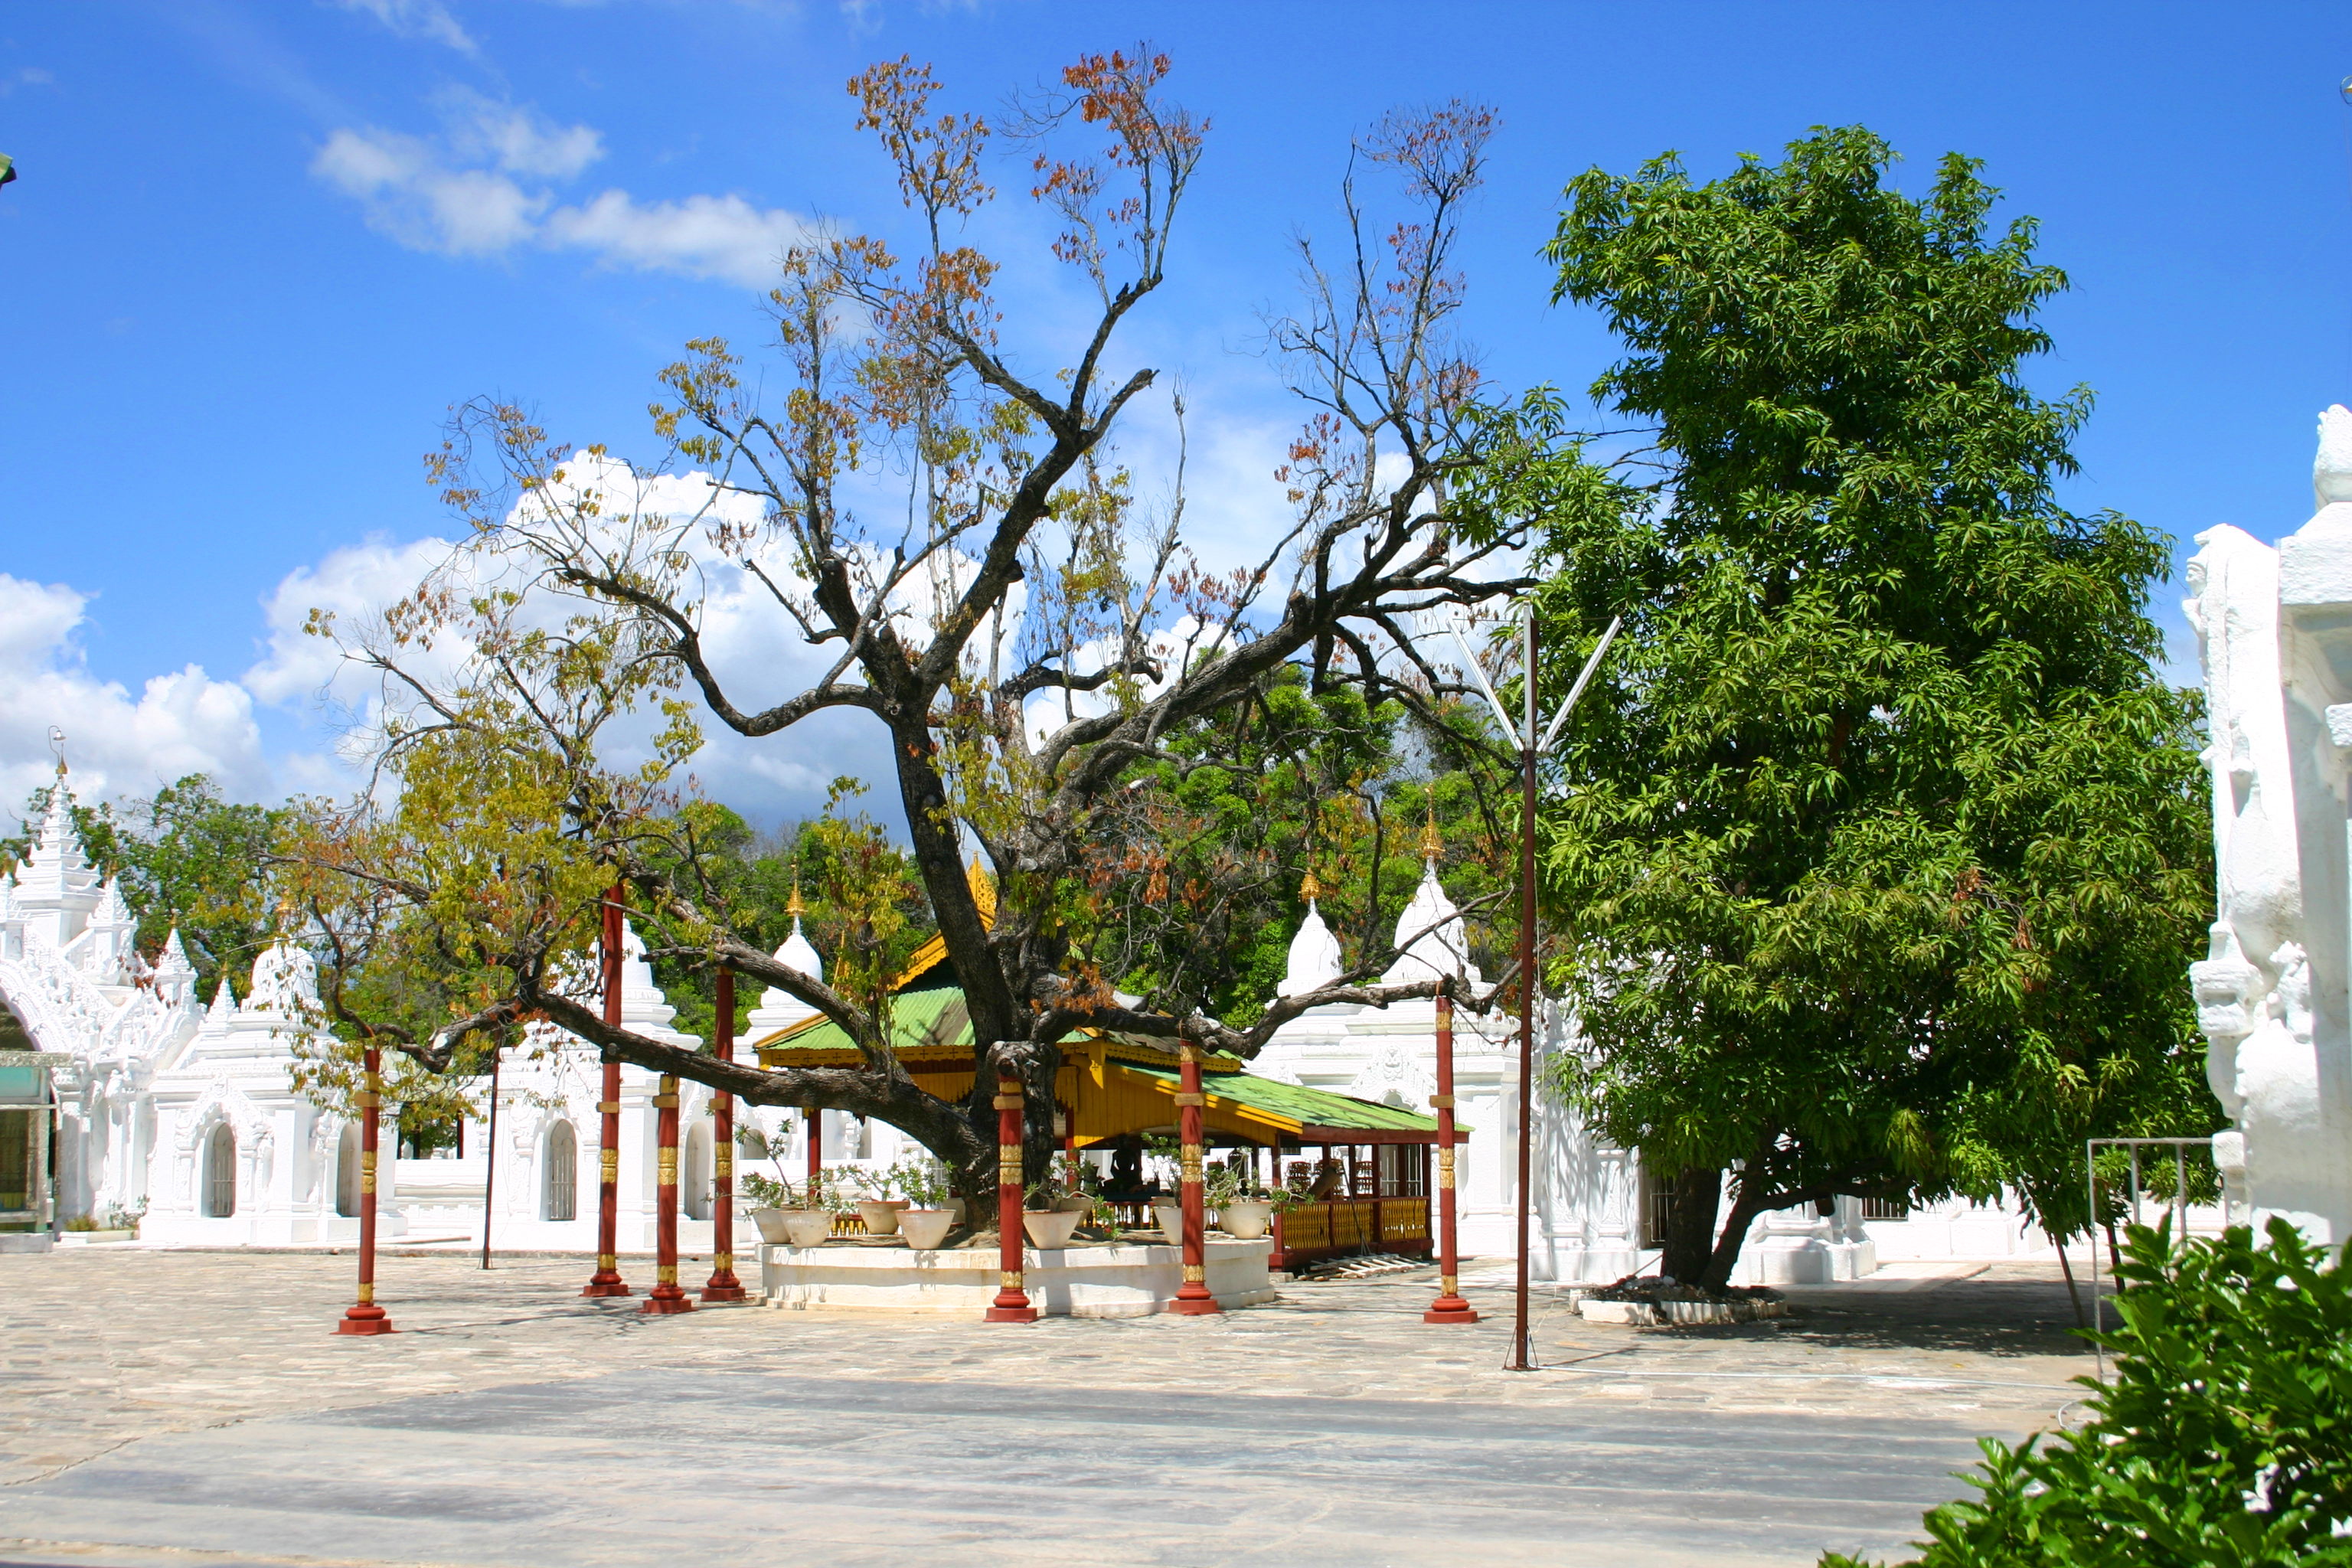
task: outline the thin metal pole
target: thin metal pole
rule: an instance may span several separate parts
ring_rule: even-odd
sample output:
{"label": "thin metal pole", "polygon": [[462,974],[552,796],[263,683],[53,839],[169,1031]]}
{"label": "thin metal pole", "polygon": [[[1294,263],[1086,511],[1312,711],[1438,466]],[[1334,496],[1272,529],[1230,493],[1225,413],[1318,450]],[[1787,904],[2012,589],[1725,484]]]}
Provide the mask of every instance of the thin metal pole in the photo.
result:
{"label": "thin metal pole", "polygon": [[481,1267],[485,1271],[490,1268],[491,1235],[499,1101],[499,1079],[502,1053],[494,1046],[490,1076],[489,1106],[485,1150],[485,1188]]}
{"label": "thin metal pole", "polygon": [[[2103,1299],[2099,1288],[2100,1279],[2097,1227],[2097,1182],[2095,1158],[2096,1140],[2086,1142],[2086,1221],[2084,1233],[2091,1258],[2091,1289],[2094,1316],[2093,1331],[2095,1335],[2104,1331]],[[2094,1343],[2097,1382],[2104,1383],[2104,1347],[2095,1339]]]}
{"label": "thin metal pole", "polygon": [[1531,1371],[1528,1317],[1533,1100],[1532,1064],[1535,1047],[1536,926],[1537,689],[1537,631],[1534,606],[1529,604],[1525,625],[1523,679],[1527,725],[1523,743],[1520,963],[1522,988],[1522,1050],[1519,1067],[1519,1120],[1517,1156],[1517,1259],[1513,1352],[1508,1370]]}

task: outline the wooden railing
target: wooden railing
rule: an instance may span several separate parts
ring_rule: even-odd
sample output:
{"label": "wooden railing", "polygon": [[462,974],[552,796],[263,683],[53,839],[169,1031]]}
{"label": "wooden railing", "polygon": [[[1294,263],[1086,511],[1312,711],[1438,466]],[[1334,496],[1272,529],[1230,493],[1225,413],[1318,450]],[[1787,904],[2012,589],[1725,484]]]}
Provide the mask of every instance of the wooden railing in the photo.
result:
{"label": "wooden railing", "polygon": [[1432,1251],[1428,1198],[1422,1196],[1331,1200],[1296,1204],[1276,1214],[1273,1231],[1274,1246],[1268,1267],[1285,1270],[1332,1258],[1382,1253],[1425,1257]]}

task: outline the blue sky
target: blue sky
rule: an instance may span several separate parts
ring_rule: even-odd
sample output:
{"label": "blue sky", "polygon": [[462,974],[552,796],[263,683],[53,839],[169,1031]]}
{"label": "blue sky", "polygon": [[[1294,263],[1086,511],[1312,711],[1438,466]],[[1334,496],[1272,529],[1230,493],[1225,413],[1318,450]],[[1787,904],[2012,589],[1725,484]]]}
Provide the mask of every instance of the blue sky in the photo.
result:
{"label": "blue sky", "polygon": [[[450,404],[489,392],[530,401],[557,436],[649,456],[653,374],[690,335],[760,341],[759,261],[805,219],[892,230],[902,219],[880,156],[854,131],[843,81],[866,62],[908,52],[937,65],[955,105],[987,110],[1079,52],[1149,39],[1176,58],[1171,91],[1213,122],[1164,289],[1129,347],[1191,391],[1209,542],[1244,534],[1294,413],[1258,343],[1260,313],[1291,299],[1293,236],[1331,235],[1349,137],[1391,106],[1469,97],[1499,110],[1490,181],[1470,222],[1468,329],[1495,383],[1587,384],[1610,351],[1589,316],[1550,308],[1538,257],[1566,179],[1591,163],[1620,171],[1673,147],[1702,175],[1824,123],[1864,122],[1904,150],[1915,190],[1947,149],[1979,156],[2075,285],[2047,314],[2059,348],[2034,374],[2052,391],[2086,382],[2099,395],[2073,501],[2130,513],[2181,540],[2222,521],[2273,539],[2307,518],[2315,413],[2352,395],[2352,7],[2147,5],[977,5],[544,4],[530,0],[122,0],[0,14],[0,144],[22,176],[0,194],[0,256],[12,317],[0,419],[7,500],[0,546],[0,803],[22,797],[59,722],[93,782],[119,791],[207,765],[250,796],[329,783],[316,658],[289,631],[307,602],[393,586],[413,561],[400,547],[448,531],[419,470]],[[1042,226],[1009,211],[984,236],[1010,254],[1018,343],[1049,368],[1069,294],[1038,254]],[[724,793],[764,817],[798,811],[859,740],[839,730],[808,738],[791,765],[723,772]],[[2183,674],[2193,655],[2174,582],[2158,597]]]}

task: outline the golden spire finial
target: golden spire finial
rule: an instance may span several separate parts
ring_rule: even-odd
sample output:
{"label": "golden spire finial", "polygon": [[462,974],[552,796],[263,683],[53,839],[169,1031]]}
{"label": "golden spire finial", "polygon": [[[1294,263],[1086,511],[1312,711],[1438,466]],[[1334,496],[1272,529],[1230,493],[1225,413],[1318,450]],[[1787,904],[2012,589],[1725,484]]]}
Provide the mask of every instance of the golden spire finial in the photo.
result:
{"label": "golden spire finial", "polygon": [[806,909],[802,897],[800,873],[796,858],[793,863],[793,888],[786,908],[786,913],[796,920],[804,914]]}
{"label": "golden spire finial", "polygon": [[1422,852],[1424,859],[1433,863],[1443,858],[1444,847],[1437,825],[1435,814],[1435,787],[1433,780],[1427,797],[1427,814],[1421,842]]}
{"label": "golden spire finial", "polygon": [[1303,877],[1300,890],[1300,895],[1302,899],[1311,904],[1318,899],[1323,889],[1310,868]]}
{"label": "golden spire finial", "polygon": [[984,922],[992,924],[997,906],[995,885],[979,853],[975,850],[967,875],[968,884],[977,908]]}

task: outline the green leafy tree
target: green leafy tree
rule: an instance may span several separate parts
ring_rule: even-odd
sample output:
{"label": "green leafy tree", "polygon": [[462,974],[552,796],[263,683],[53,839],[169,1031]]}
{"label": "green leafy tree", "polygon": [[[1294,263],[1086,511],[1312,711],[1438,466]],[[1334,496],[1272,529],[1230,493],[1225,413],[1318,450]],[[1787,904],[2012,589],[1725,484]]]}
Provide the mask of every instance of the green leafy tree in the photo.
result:
{"label": "green leafy tree", "polygon": [[[1912,1201],[2016,1186],[2051,1230],[2082,1227],[2081,1140],[2114,1133],[2198,1134],[2217,1126],[2182,975],[2212,906],[2196,700],[2153,673],[2162,647],[2146,602],[2168,566],[2167,542],[2124,516],[2071,512],[2057,496],[2090,395],[2037,396],[2021,367],[2051,345],[2036,312],[2065,279],[2033,257],[2031,220],[1987,234],[1994,192],[1956,154],[1920,199],[1886,187],[1887,144],[1856,127],[1823,131],[1713,183],[1695,184],[1670,156],[1625,179],[1595,169],[1575,179],[1550,251],[1561,299],[1598,307],[1629,352],[1594,384],[1595,398],[1653,432],[1654,445],[1604,470],[1568,436],[1559,403],[1538,396],[1513,413],[1516,427],[1553,454],[1513,500],[1549,517],[1540,604],[1566,674],[1611,614],[1627,621],[1559,765],[1568,787],[1544,822],[1547,885],[1568,936],[1563,965],[1592,1048],[1565,1086],[1677,1187],[1665,1271],[1721,1286],[1755,1215],[1843,1194]],[[1725,1167],[1738,1169],[1728,1216],[1717,1202]]]}

